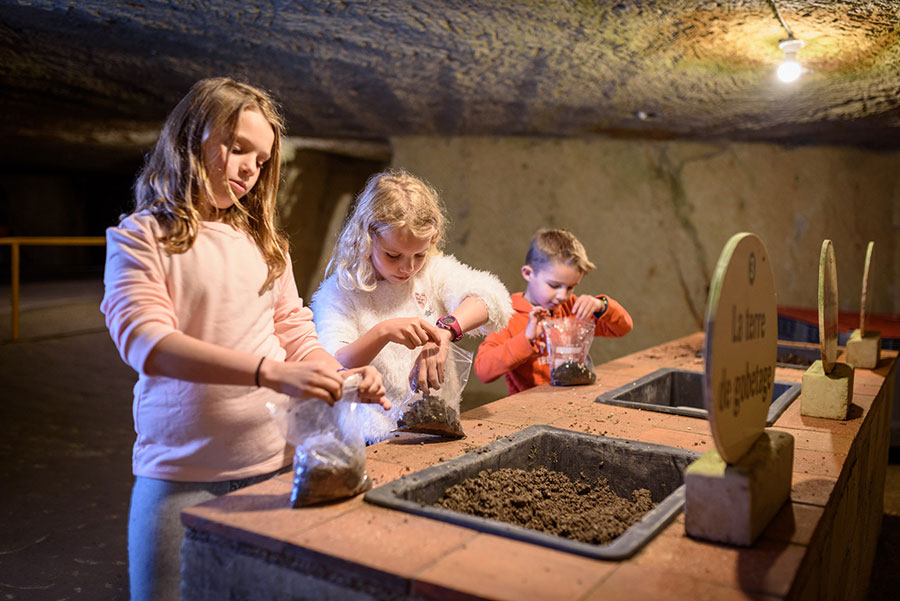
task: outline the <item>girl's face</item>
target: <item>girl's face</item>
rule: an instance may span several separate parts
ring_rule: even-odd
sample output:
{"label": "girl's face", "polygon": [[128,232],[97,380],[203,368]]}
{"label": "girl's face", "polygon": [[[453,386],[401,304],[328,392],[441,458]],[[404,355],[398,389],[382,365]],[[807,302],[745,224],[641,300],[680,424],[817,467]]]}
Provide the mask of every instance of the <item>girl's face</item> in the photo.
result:
{"label": "girl's face", "polygon": [[209,200],[217,209],[228,209],[234,202],[233,198],[240,199],[250,191],[258,180],[262,167],[271,155],[275,139],[275,133],[272,127],[260,113],[251,109],[245,109],[239,116],[235,131],[235,141],[229,150],[227,145],[228,139],[220,132],[215,132],[203,142],[206,166],[214,196]]}
{"label": "girl's face", "polygon": [[522,275],[528,283],[524,295],[526,299],[533,305],[538,305],[552,311],[569,298],[584,275],[571,265],[558,261],[551,261],[545,265],[537,269],[529,265],[522,266]]}
{"label": "girl's face", "polygon": [[431,237],[420,238],[412,234],[408,229],[391,227],[382,233],[374,235],[372,255],[372,262],[378,280],[386,280],[391,283],[401,283],[408,280],[421,270],[425,263],[428,251],[432,243]]}

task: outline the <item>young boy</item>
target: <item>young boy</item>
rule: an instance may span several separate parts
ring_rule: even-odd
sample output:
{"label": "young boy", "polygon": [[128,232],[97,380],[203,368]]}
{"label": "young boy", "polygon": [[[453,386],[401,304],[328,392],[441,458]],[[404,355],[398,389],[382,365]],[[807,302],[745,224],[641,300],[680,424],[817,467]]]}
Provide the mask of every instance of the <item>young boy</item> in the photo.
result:
{"label": "young boy", "polygon": [[474,363],[474,372],[483,383],[491,382],[504,374],[510,395],[550,381],[550,368],[543,340],[542,318],[575,315],[582,319],[596,321],[595,336],[622,337],[633,329],[632,319],[622,305],[606,295],[591,296],[587,295],[576,296],[573,291],[584,275],[596,266],[588,260],[583,246],[570,231],[559,229],[540,229],[531,242],[521,273],[527,283],[525,292],[511,295],[514,313],[505,329],[490,334],[479,346]]}

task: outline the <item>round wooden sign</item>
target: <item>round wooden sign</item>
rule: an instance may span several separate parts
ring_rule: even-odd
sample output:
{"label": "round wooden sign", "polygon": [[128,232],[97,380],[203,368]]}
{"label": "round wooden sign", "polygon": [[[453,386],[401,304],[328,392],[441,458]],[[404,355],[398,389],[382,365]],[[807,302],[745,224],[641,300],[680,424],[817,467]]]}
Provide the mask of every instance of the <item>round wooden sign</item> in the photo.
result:
{"label": "round wooden sign", "polygon": [[719,258],[711,285],[706,315],[704,395],[712,433],[718,453],[728,463],[733,464],[741,458],[762,433],[771,401],[777,353],[777,310],[773,271],[765,246],[754,233],[738,233],[728,241]]}
{"label": "round wooden sign", "polygon": [[838,298],[836,264],[832,241],[825,239],[821,247],[818,284],[818,313],[820,346],[824,373],[830,373],[836,361],[837,353],[838,325]]}
{"label": "round wooden sign", "polygon": [[871,302],[871,297],[868,293],[869,275],[874,246],[874,241],[870,241],[868,244],[865,260],[862,282],[862,288],[860,310],[860,321],[859,328],[861,336],[865,336],[866,331],[865,326],[865,319],[870,310]]}

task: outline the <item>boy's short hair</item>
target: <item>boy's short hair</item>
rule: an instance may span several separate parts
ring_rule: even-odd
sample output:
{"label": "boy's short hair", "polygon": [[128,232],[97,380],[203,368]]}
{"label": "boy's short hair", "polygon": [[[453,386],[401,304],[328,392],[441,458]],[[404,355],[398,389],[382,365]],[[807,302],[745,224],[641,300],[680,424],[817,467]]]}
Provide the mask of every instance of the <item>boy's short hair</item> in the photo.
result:
{"label": "boy's short hair", "polygon": [[571,232],[561,229],[548,229],[544,228],[537,231],[531,242],[526,256],[525,263],[535,269],[540,269],[552,261],[555,261],[570,265],[583,274],[592,270],[596,267],[588,258],[583,245]]}

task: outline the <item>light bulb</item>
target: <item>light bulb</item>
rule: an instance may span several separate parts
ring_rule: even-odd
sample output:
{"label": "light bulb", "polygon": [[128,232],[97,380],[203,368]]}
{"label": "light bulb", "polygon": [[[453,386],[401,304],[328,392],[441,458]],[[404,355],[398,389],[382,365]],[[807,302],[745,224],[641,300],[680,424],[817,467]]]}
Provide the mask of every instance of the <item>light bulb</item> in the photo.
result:
{"label": "light bulb", "polygon": [[799,78],[803,71],[802,67],[796,60],[790,59],[786,59],[781,63],[777,69],[777,76],[783,83],[790,83],[795,81]]}
{"label": "light bulb", "polygon": [[804,72],[804,68],[796,61],[796,54],[805,44],[803,41],[792,37],[779,41],[779,46],[785,53],[785,59],[777,69],[777,76],[782,82],[789,83],[796,81]]}

